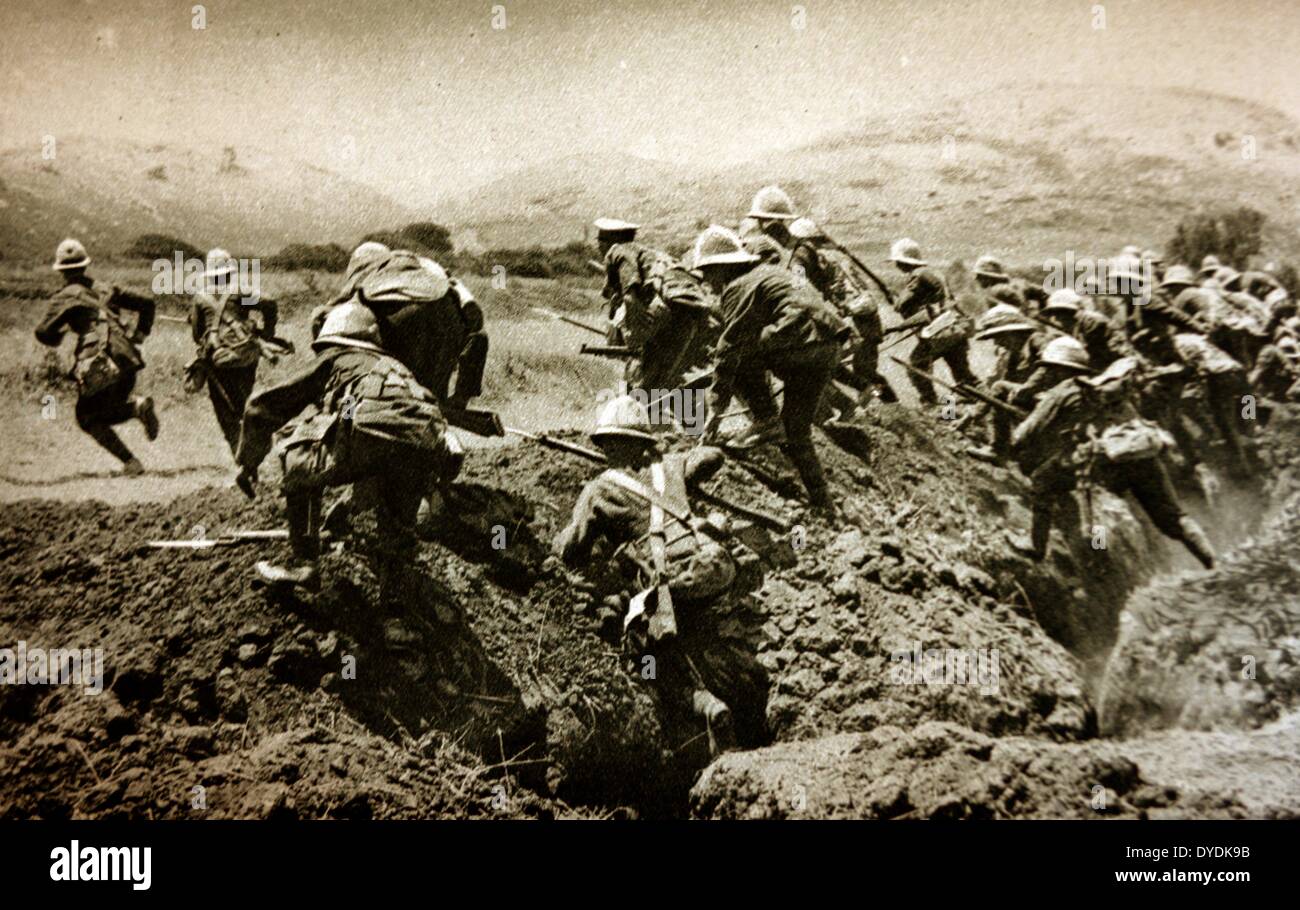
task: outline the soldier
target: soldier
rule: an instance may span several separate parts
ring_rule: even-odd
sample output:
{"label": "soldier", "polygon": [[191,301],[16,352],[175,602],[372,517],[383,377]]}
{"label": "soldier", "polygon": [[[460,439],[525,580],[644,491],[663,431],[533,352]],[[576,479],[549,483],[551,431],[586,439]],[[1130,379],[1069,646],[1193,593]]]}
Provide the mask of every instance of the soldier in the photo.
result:
{"label": "soldier", "polygon": [[[716,437],[724,411],[734,393],[739,393],[749,407],[754,423],[747,435],[732,442],[737,449],[769,442],[778,443],[797,469],[815,507],[830,507],[826,480],[811,438],[811,427],[821,398],[839,366],[840,346],[851,330],[809,284],[797,286],[787,270],[759,263],[758,258],[745,250],[739,237],[727,228],[715,225],[705,230],[695,242],[694,265],[721,300],[722,331],[714,350],[716,365],[707,400],[706,440]],[[784,381],[784,396],[779,416],[768,385],[768,372]]]}
{"label": "soldier", "polygon": [[1014,306],[1032,315],[1038,312],[1047,302],[1048,294],[1042,286],[1033,284],[1021,278],[1009,275],[999,259],[987,254],[978,258],[972,271],[977,285],[990,299],[988,305],[1004,303]]}
{"label": "soldier", "polygon": [[836,306],[846,294],[842,275],[834,263],[822,255],[814,238],[818,232],[810,220],[806,222],[804,236],[796,236],[791,229],[797,218],[790,198],[779,186],[768,186],[760,189],[753,198],[747,219],[753,219],[761,232],[775,242],[782,251],[781,265],[793,271],[798,279],[807,280],[827,302]]}
{"label": "soldier", "polygon": [[1088,305],[1088,301],[1072,288],[1060,288],[1051,293],[1039,314],[1043,322],[1050,326],[1049,333],[1054,329],[1065,335],[1075,335],[1078,315]]}
{"label": "soldier", "polygon": [[642,659],[651,651],[660,664],[654,676],[667,698],[690,709],[705,722],[715,752],[729,744],[732,733],[732,711],[700,674],[700,666],[708,670],[712,662],[699,648],[716,651],[716,631],[708,621],[709,609],[727,595],[736,579],[736,564],[723,542],[722,518],[717,515],[706,521],[694,515],[690,498],[694,489],[714,475],[724,461],[723,451],[705,445],[663,456],[657,446],[646,409],[629,395],[607,402],[591,437],[606,455],[608,467],[582,489],[569,522],[556,539],[553,550],[570,567],[588,566],[599,544],[616,564],[616,572],[634,592],[623,626],[628,653]]}
{"label": "soldier", "polygon": [[[968,364],[968,338],[971,328],[969,320],[953,303],[946,284],[937,272],[928,265],[921,255],[919,245],[901,240],[895,243],[891,260],[906,277],[906,284],[896,303],[897,312],[905,320],[923,312],[927,320],[909,357],[910,364],[922,371],[931,372],[935,359],[942,359],[947,365],[954,382],[973,385],[979,384]],[[934,405],[936,401],[933,385],[929,380],[915,374],[909,375],[923,405]]]}
{"label": "soldier", "polygon": [[[1132,494],[1162,534],[1183,543],[1206,568],[1214,567],[1214,553],[1200,526],[1182,510],[1159,456],[1172,441],[1158,427],[1140,418],[1128,398],[1126,377],[1136,366],[1136,360],[1121,358],[1099,377],[1086,378],[1091,372],[1084,352],[1074,339],[1058,338],[1043,351],[1042,364],[1059,370],[1059,381],[1039,399],[1036,407],[1013,432],[1012,444],[1031,483],[1032,521],[1029,544],[1013,540],[1014,546],[1036,559],[1045,557],[1055,513],[1063,507],[1075,512],[1072,494],[1076,487],[1099,482],[1117,495]],[[1093,528],[1076,525],[1080,532],[1092,537]]]}
{"label": "soldier", "polygon": [[258,339],[268,341],[273,338],[278,319],[278,307],[274,301],[243,295],[236,279],[231,279],[238,271],[235,261],[224,249],[209,250],[205,268],[206,290],[195,295],[190,315],[192,337],[196,347],[196,358],[187,369],[187,387],[195,391],[200,383],[206,382],[216,418],[233,455],[238,444],[243,411],[255,385],[257,369],[263,352]]}
{"label": "soldier", "polygon": [[[76,336],[75,359],[71,374],[79,386],[75,414],[79,427],[122,463],[124,475],[142,475],[143,467],[112,428],[131,419],[140,419],[149,440],[157,439],[159,423],[152,398],[133,395],[138,374],[145,364],[137,347],[151,331],[156,309],[153,300],[113,287],[97,287],[85,271],[91,260],[81,242],[69,238],[58,245],[53,269],[62,274],[65,286],[51,298],[47,312],[34,333],[39,343],[57,349],[68,330]],[[128,327],[124,319],[123,310],[135,313],[134,327]]]}
{"label": "soldier", "polygon": [[1157,282],[1162,280],[1165,273],[1164,265],[1164,260],[1161,254],[1152,249],[1146,249],[1141,253],[1139,258],[1143,264],[1144,271],[1149,272]]}
{"label": "soldier", "polygon": [[236,481],[249,498],[255,495],[258,467],[275,444],[281,461],[292,557],[288,564],[257,562],[256,575],[268,584],[318,589],[319,521],[322,494],[327,487],[368,482],[376,493],[381,555],[381,599],[388,599],[396,569],[409,560],[415,544],[414,527],[419,502],[433,475],[452,475],[459,467],[454,449],[448,445],[444,422],[433,393],[420,385],[407,367],[379,346],[379,327],[372,311],[353,301],[332,309],[312,347],[318,353],[313,362],[280,384],[252,396],[246,408],[236,458],[241,470]]}
{"label": "soldier", "polygon": [[706,295],[698,279],[667,254],[635,241],[638,225],[604,217],[595,221],[598,247],[605,267],[606,279],[603,294],[609,305],[611,318],[621,326],[622,336],[633,356],[626,363],[624,381],[629,389],[665,390],[679,387],[687,370],[699,356],[699,338],[708,331],[710,311]]}
{"label": "soldier", "polygon": [[1197,278],[1202,281],[1212,278],[1215,272],[1223,265],[1217,256],[1210,254],[1204,256],[1197,274]]}
{"label": "soldier", "polygon": [[[1047,343],[1046,336],[1025,319],[1020,310],[1008,304],[997,304],[977,320],[975,339],[992,341],[997,351],[997,360],[993,372],[985,381],[989,394],[1008,403],[1016,397],[1037,367],[1041,351]],[[1013,426],[1011,414],[977,401],[969,419],[978,420],[992,409],[992,449],[975,449],[971,454],[991,460],[1009,454],[1009,443]]]}
{"label": "soldier", "polygon": [[310,321],[312,338],[316,338],[330,309],[351,299],[364,279],[383,266],[393,252],[385,244],[375,241],[366,241],[357,246],[351,255],[345,274],[345,278],[340,290],[330,302],[317,307],[313,310]]}

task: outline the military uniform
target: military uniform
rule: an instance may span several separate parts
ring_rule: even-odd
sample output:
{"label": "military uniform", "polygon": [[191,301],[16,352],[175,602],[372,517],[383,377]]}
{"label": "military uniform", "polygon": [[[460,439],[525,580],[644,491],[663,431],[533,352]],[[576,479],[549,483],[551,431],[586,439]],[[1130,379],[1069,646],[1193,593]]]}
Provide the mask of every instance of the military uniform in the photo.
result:
{"label": "military uniform", "polygon": [[446,454],[445,425],[433,394],[419,385],[410,371],[393,357],[374,347],[328,346],[307,366],[283,382],[253,396],[246,407],[236,459],[245,471],[255,476],[258,467],[275,444],[281,457],[291,545],[296,558],[311,561],[319,554],[317,521],[322,493],[328,487],[370,481],[375,487],[381,545],[387,557],[407,556],[415,543],[414,526],[421,497]]}
{"label": "military uniform", "polygon": [[[136,418],[143,420],[151,440],[157,433],[157,423],[151,400],[133,395],[138,373],[145,364],[135,344],[151,333],[155,312],[154,300],[115,288],[97,287],[90,278],[83,276],[69,282],[51,298],[45,316],[34,332],[38,341],[49,347],[58,347],[67,331],[77,337],[73,375],[78,380],[78,397],[74,412],[79,427],[124,464],[134,463],[134,456],[113,430],[114,426]],[[135,327],[129,330],[122,320],[123,311],[135,313]],[[114,371],[116,376],[109,381],[105,378]]]}
{"label": "military uniform", "polygon": [[709,314],[706,296],[698,280],[666,254],[633,240],[611,245],[605,256],[606,281],[602,293],[609,302],[611,314],[622,309],[622,337],[633,354],[626,364],[625,379],[628,387],[648,390],[679,388],[684,373],[699,356],[697,340],[707,329]]}
{"label": "military uniform", "polygon": [[811,428],[821,398],[839,366],[840,348],[850,329],[808,283],[797,287],[788,271],[768,265],[757,265],[727,284],[721,295],[722,330],[715,348],[716,366],[710,401],[711,412],[720,414],[735,392],[746,401],[756,422],[770,421],[777,412],[766,378],[769,372],[784,381],[784,396],[780,414],[786,440],[784,448],[798,470],[814,504],[828,504],[825,476],[811,440]]}
{"label": "military uniform", "polygon": [[[924,337],[927,329],[923,329],[909,358],[910,364],[920,371],[930,372],[936,359],[941,359],[948,367],[954,382],[973,385],[979,383],[968,364],[968,348],[969,320],[951,303],[946,284],[936,271],[927,267],[919,267],[908,273],[906,284],[895,306],[900,316],[907,320],[922,310],[931,318],[930,327],[947,313],[952,313],[956,321],[950,330],[933,337]],[[933,404],[936,400],[933,385],[929,380],[915,374],[909,375],[923,404]]]}
{"label": "military uniform", "polygon": [[[1159,456],[1159,443],[1153,450],[1131,456],[1110,456],[1096,440],[1106,427],[1127,424],[1148,436],[1159,430],[1140,424],[1137,412],[1126,398],[1104,402],[1088,380],[1072,377],[1057,384],[1043,396],[1028,417],[1016,428],[1013,439],[1022,467],[1031,479],[1032,512],[1031,547],[1036,558],[1045,555],[1055,513],[1064,508],[1075,518],[1079,514],[1071,496],[1080,483],[1100,483],[1117,495],[1131,494],[1162,534],[1181,542],[1207,567],[1213,565],[1213,554],[1199,526],[1183,510]],[[1075,525],[1080,533],[1091,537],[1091,528]]]}
{"label": "military uniform", "polygon": [[[207,293],[200,293],[193,300],[190,316],[192,338],[197,347],[215,416],[233,454],[238,444],[243,411],[255,385],[257,369],[261,354],[257,339],[270,339],[274,336],[278,318],[278,306],[274,301],[235,295],[217,297]],[[257,320],[251,318],[254,311],[259,315]]]}

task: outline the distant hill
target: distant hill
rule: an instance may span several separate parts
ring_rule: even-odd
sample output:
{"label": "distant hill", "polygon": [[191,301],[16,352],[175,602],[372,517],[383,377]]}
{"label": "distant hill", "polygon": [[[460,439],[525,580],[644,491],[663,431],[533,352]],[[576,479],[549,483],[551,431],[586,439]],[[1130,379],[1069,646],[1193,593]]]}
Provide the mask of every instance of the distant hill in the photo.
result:
{"label": "distant hill", "polygon": [[[622,155],[573,156],[518,172],[445,199],[436,208],[442,220],[490,246],[565,242],[581,238],[590,219],[604,213],[641,221],[652,240],[682,243],[693,237],[700,225],[716,220],[735,225],[759,185],[778,182],[841,240],[875,255],[897,236],[911,235],[938,259],[971,258],[988,249],[1022,261],[1055,255],[1084,242],[1098,255],[1112,254],[1126,242],[1157,246],[1167,241],[1178,218],[1204,204],[1252,205],[1269,215],[1280,252],[1297,253],[1297,179],[1300,175],[1300,124],[1276,110],[1244,100],[1191,90],[1043,85],[1007,89],[874,118],[787,151],[763,156],[738,167],[702,170]],[[1253,142],[1254,159],[1242,154]]]}
{"label": "distant hill", "polygon": [[0,251],[6,259],[47,258],[61,238],[74,234],[102,257],[118,254],[139,234],[153,232],[173,235],[204,249],[218,244],[238,254],[269,255],[291,242],[337,242],[348,246],[365,233],[419,220],[410,210],[373,189],[314,166],[269,156],[255,149],[235,145],[233,157],[221,148],[194,149],[172,144],[154,145],[79,137],[60,137],[53,161],[42,160],[38,147],[0,151]]}

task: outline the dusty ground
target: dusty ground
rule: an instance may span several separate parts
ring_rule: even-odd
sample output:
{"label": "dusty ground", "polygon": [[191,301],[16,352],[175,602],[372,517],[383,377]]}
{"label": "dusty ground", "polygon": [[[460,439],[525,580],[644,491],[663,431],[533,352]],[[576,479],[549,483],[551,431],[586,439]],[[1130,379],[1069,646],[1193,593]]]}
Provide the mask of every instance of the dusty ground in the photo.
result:
{"label": "dusty ground", "polygon": [[[797,502],[795,477],[778,453],[760,453],[749,467],[728,464],[714,490],[789,518],[801,529],[787,540],[744,530],[742,593],[707,626],[702,673],[737,709],[741,749],[711,763],[704,731],[679,706],[628,673],[606,587],[588,595],[542,562],[592,466],[528,443],[476,448],[428,535],[400,605],[379,608],[365,520],[325,558],[325,589],[315,598],[272,599],[247,584],[254,560],[283,552],[283,543],[190,553],[142,550],[144,540],[282,525],[271,476],[253,505],[223,486],[228,460],[205,405],[164,391],[166,443],[140,450],[155,472],[139,481],[68,475],[95,463],[66,419],[20,425],[0,508],[0,645],[103,648],[107,692],[90,697],[68,687],[0,687],[0,816],[545,816],[566,815],[1088,817],[1096,815],[1295,815],[1294,637],[1294,610],[1255,630],[1259,686],[1220,686],[1206,711],[1204,681],[1241,648],[1230,623],[1215,622],[1225,602],[1257,597],[1264,607],[1296,588],[1294,509],[1212,573],[1202,572],[1114,500],[1102,498],[1096,513],[1112,532],[1105,552],[1060,537],[1041,566],[1008,555],[1005,532],[1028,527],[1018,479],[962,455],[963,441],[944,421],[900,407],[878,407],[861,427],[817,437],[843,512],[834,522],[813,518]],[[535,427],[555,412],[581,425],[611,369],[570,363],[580,337],[510,311],[495,327],[493,381],[519,392],[506,419]],[[1208,645],[1189,653],[1174,637],[1133,633],[1162,590],[1193,605],[1215,630]],[[974,679],[930,683],[898,672],[902,655],[935,650],[970,652]],[[1279,477],[1270,502],[1288,502],[1296,422],[1276,419],[1267,446]],[[1261,517],[1238,510],[1202,516],[1220,547],[1243,543]],[[1270,565],[1266,589],[1250,587],[1256,563]],[[150,367],[184,354],[183,333]],[[41,379],[26,375],[25,400],[39,402]],[[1145,670],[1116,670],[1127,659]]]}

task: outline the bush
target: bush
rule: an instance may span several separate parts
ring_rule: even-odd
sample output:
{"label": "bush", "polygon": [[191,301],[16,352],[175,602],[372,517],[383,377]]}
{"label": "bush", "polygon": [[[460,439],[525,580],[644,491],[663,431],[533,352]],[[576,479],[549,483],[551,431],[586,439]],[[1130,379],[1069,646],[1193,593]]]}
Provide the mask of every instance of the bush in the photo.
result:
{"label": "bush", "polygon": [[595,252],[587,243],[576,241],[561,247],[545,247],[535,246],[526,248],[490,250],[478,256],[461,255],[457,257],[456,264],[460,269],[483,275],[492,275],[497,267],[503,267],[507,275],[536,278],[577,277],[590,277],[596,273],[588,264],[588,260],[596,258]]}
{"label": "bush", "polygon": [[185,259],[204,257],[204,253],[185,241],[172,236],[153,233],[147,233],[136,237],[124,252],[125,257],[150,261],[161,259],[173,260],[179,250]]}
{"label": "bush", "polygon": [[362,237],[362,242],[380,242],[392,249],[405,249],[436,258],[449,256],[453,250],[450,229],[432,222],[415,222],[396,230],[385,230],[372,232]]}
{"label": "bush", "polygon": [[1169,262],[1181,262],[1196,268],[1206,255],[1214,254],[1226,265],[1239,269],[1248,267],[1250,257],[1260,252],[1262,245],[1262,233],[1267,216],[1246,206],[1235,209],[1196,213],[1180,221],[1171,240],[1167,246],[1166,255]]}
{"label": "bush", "polygon": [[315,270],[340,273],[346,269],[350,256],[349,252],[336,244],[313,245],[300,243],[289,245],[267,259],[265,265],[269,268],[279,270]]}

